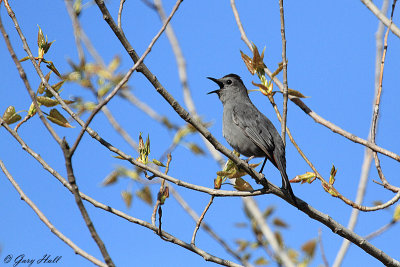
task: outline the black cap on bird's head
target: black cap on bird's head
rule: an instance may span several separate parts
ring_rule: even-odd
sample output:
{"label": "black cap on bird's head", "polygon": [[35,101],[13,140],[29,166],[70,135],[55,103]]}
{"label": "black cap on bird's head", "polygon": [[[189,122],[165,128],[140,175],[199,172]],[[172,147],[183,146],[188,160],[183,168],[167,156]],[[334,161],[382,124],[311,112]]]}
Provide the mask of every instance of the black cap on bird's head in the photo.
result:
{"label": "black cap on bird's head", "polygon": [[[222,90],[225,86],[225,84],[228,85],[232,84],[234,82],[231,80],[235,80],[239,82],[243,85],[244,85],[243,82],[240,77],[236,74],[229,74],[219,79],[211,78],[213,77],[206,77],[216,83],[217,83],[220,88],[217,90],[216,90],[206,93],[209,94],[215,93],[219,95],[221,88]],[[228,78],[233,78],[231,79]]]}

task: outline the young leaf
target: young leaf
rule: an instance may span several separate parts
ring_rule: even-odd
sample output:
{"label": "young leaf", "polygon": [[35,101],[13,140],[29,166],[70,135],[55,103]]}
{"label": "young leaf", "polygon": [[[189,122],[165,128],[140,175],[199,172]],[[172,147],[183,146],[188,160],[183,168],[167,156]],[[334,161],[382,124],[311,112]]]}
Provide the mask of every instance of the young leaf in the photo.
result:
{"label": "young leaf", "polygon": [[248,182],[241,178],[236,178],[234,188],[238,190],[239,191],[252,191],[254,190],[250,184]]}
{"label": "young leaf", "polygon": [[303,244],[303,246],[301,248],[303,252],[305,252],[308,257],[312,258],[314,255],[316,247],[317,241],[314,239],[313,239]]}
{"label": "young leaf", "polygon": [[66,118],[57,110],[56,109],[52,109],[47,117],[50,121],[60,126],[64,127],[73,128],[68,122]]}
{"label": "young leaf", "polygon": [[21,118],[21,116],[20,115],[16,113],[15,108],[13,106],[9,106],[6,110],[3,115],[3,120],[8,124],[12,124],[20,120]]}
{"label": "young leaf", "polygon": [[145,186],[144,188],[138,191],[136,191],[136,195],[146,203],[150,205],[154,204],[153,203],[153,201],[152,197],[151,192],[148,186]]}
{"label": "young leaf", "polygon": [[400,220],[400,204],[398,204],[395,209],[393,216],[393,220],[396,221]]}
{"label": "young leaf", "polygon": [[43,96],[38,96],[37,99],[38,103],[39,103],[47,107],[52,107],[57,105],[60,103],[55,99],[53,99],[49,97]]}
{"label": "young leaf", "polygon": [[113,184],[117,182],[119,176],[119,172],[118,171],[114,171],[110,173],[103,181],[101,185],[103,186],[107,186]]}
{"label": "young leaf", "polygon": [[158,166],[162,167],[166,167],[163,163],[155,159],[153,159],[152,162]]}
{"label": "young leaf", "polygon": [[122,190],[121,195],[124,201],[126,206],[129,208],[131,207],[132,199],[133,198],[131,192],[127,191],[123,191]]}

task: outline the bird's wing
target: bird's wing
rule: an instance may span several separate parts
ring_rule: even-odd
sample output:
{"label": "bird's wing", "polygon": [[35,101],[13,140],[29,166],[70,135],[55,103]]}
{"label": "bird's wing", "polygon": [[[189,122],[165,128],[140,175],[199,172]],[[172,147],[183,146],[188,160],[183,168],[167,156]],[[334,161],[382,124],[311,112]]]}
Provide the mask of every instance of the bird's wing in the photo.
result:
{"label": "bird's wing", "polygon": [[273,152],[275,147],[273,138],[270,132],[267,127],[274,127],[272,123],[261,113],[257,109],[254,113],[254,109],[248,108],[238,108],[236,105],[233,109],[232,116],[233,122],[243,131],[244,135],[251,139],[253,143],[257,145],[266,155],[269,159],[273,161]]}

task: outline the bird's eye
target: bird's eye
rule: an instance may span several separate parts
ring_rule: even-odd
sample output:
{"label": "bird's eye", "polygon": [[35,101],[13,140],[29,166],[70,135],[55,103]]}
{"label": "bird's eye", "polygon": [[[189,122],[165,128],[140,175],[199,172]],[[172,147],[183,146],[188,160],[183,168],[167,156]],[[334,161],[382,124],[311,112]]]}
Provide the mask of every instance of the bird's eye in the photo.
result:
{"label": "bird's eye", "polygon": [[232,80],[227,80],[227,84],[229,85],[232,84]]}

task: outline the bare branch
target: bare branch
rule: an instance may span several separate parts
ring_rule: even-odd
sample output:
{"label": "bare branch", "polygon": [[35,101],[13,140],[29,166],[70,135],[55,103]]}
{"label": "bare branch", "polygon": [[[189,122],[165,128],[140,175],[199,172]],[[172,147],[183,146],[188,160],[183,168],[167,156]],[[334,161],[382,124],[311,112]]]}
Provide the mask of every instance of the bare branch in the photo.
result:
{"label": "bare branch", "polygon": [[64,137],[61,146],[64,156],[67,172],[69,184],[71,185],[72,192],[74,196],[79,209],[92,237],[96,243],[100,250],[102,254],[104,259],[108,266],[115,266],[115,265],[110,257],[104,244],[97,232],[92,222],[86,209],[83,204],[82,200],[80,196],[78,186],[77,186],[75,177],[72,165],[72,155],[69,146],[67,142]]}
{"label": "bare branch", "polygon": [[231,3],[231,7],[233,11],[236,22],[238,26],[239,30],[241,34],[241,38],[252,52],[253,49],[251,43],[247,37],[240,19],[239,14],[236,7],[235,0],[231,0],[230,3]]}
{"label": "bare branch", "polygon": [[211,196],[210,200],[203,211],[197,222],[192,236],[191,243],[193,245],[195,245],[195,240],[198,229],[199,229],[202,222],[206,213],[213,202],[214,198],[214,196]]}
{"label": "bare branch", "polygon": [[283,76],[283,86],[284,84],[283,91],[283,114],[281,124],[281,135],[284,145],[286,145],[286,133],[287,113],[288,91],[287,69],[286,47],[285,29],[284,14],[283,0],[279,0],[280,12],[281,31],[282,43],[282,54]]}
{"label": "bare branch", "polygon": [[365,237],[366,240],[370,240],[375,237],[380,235],[389,229],[397,223],[397,221],[392,219],[391,221],[377,230],[371,233],[366,236]]}

